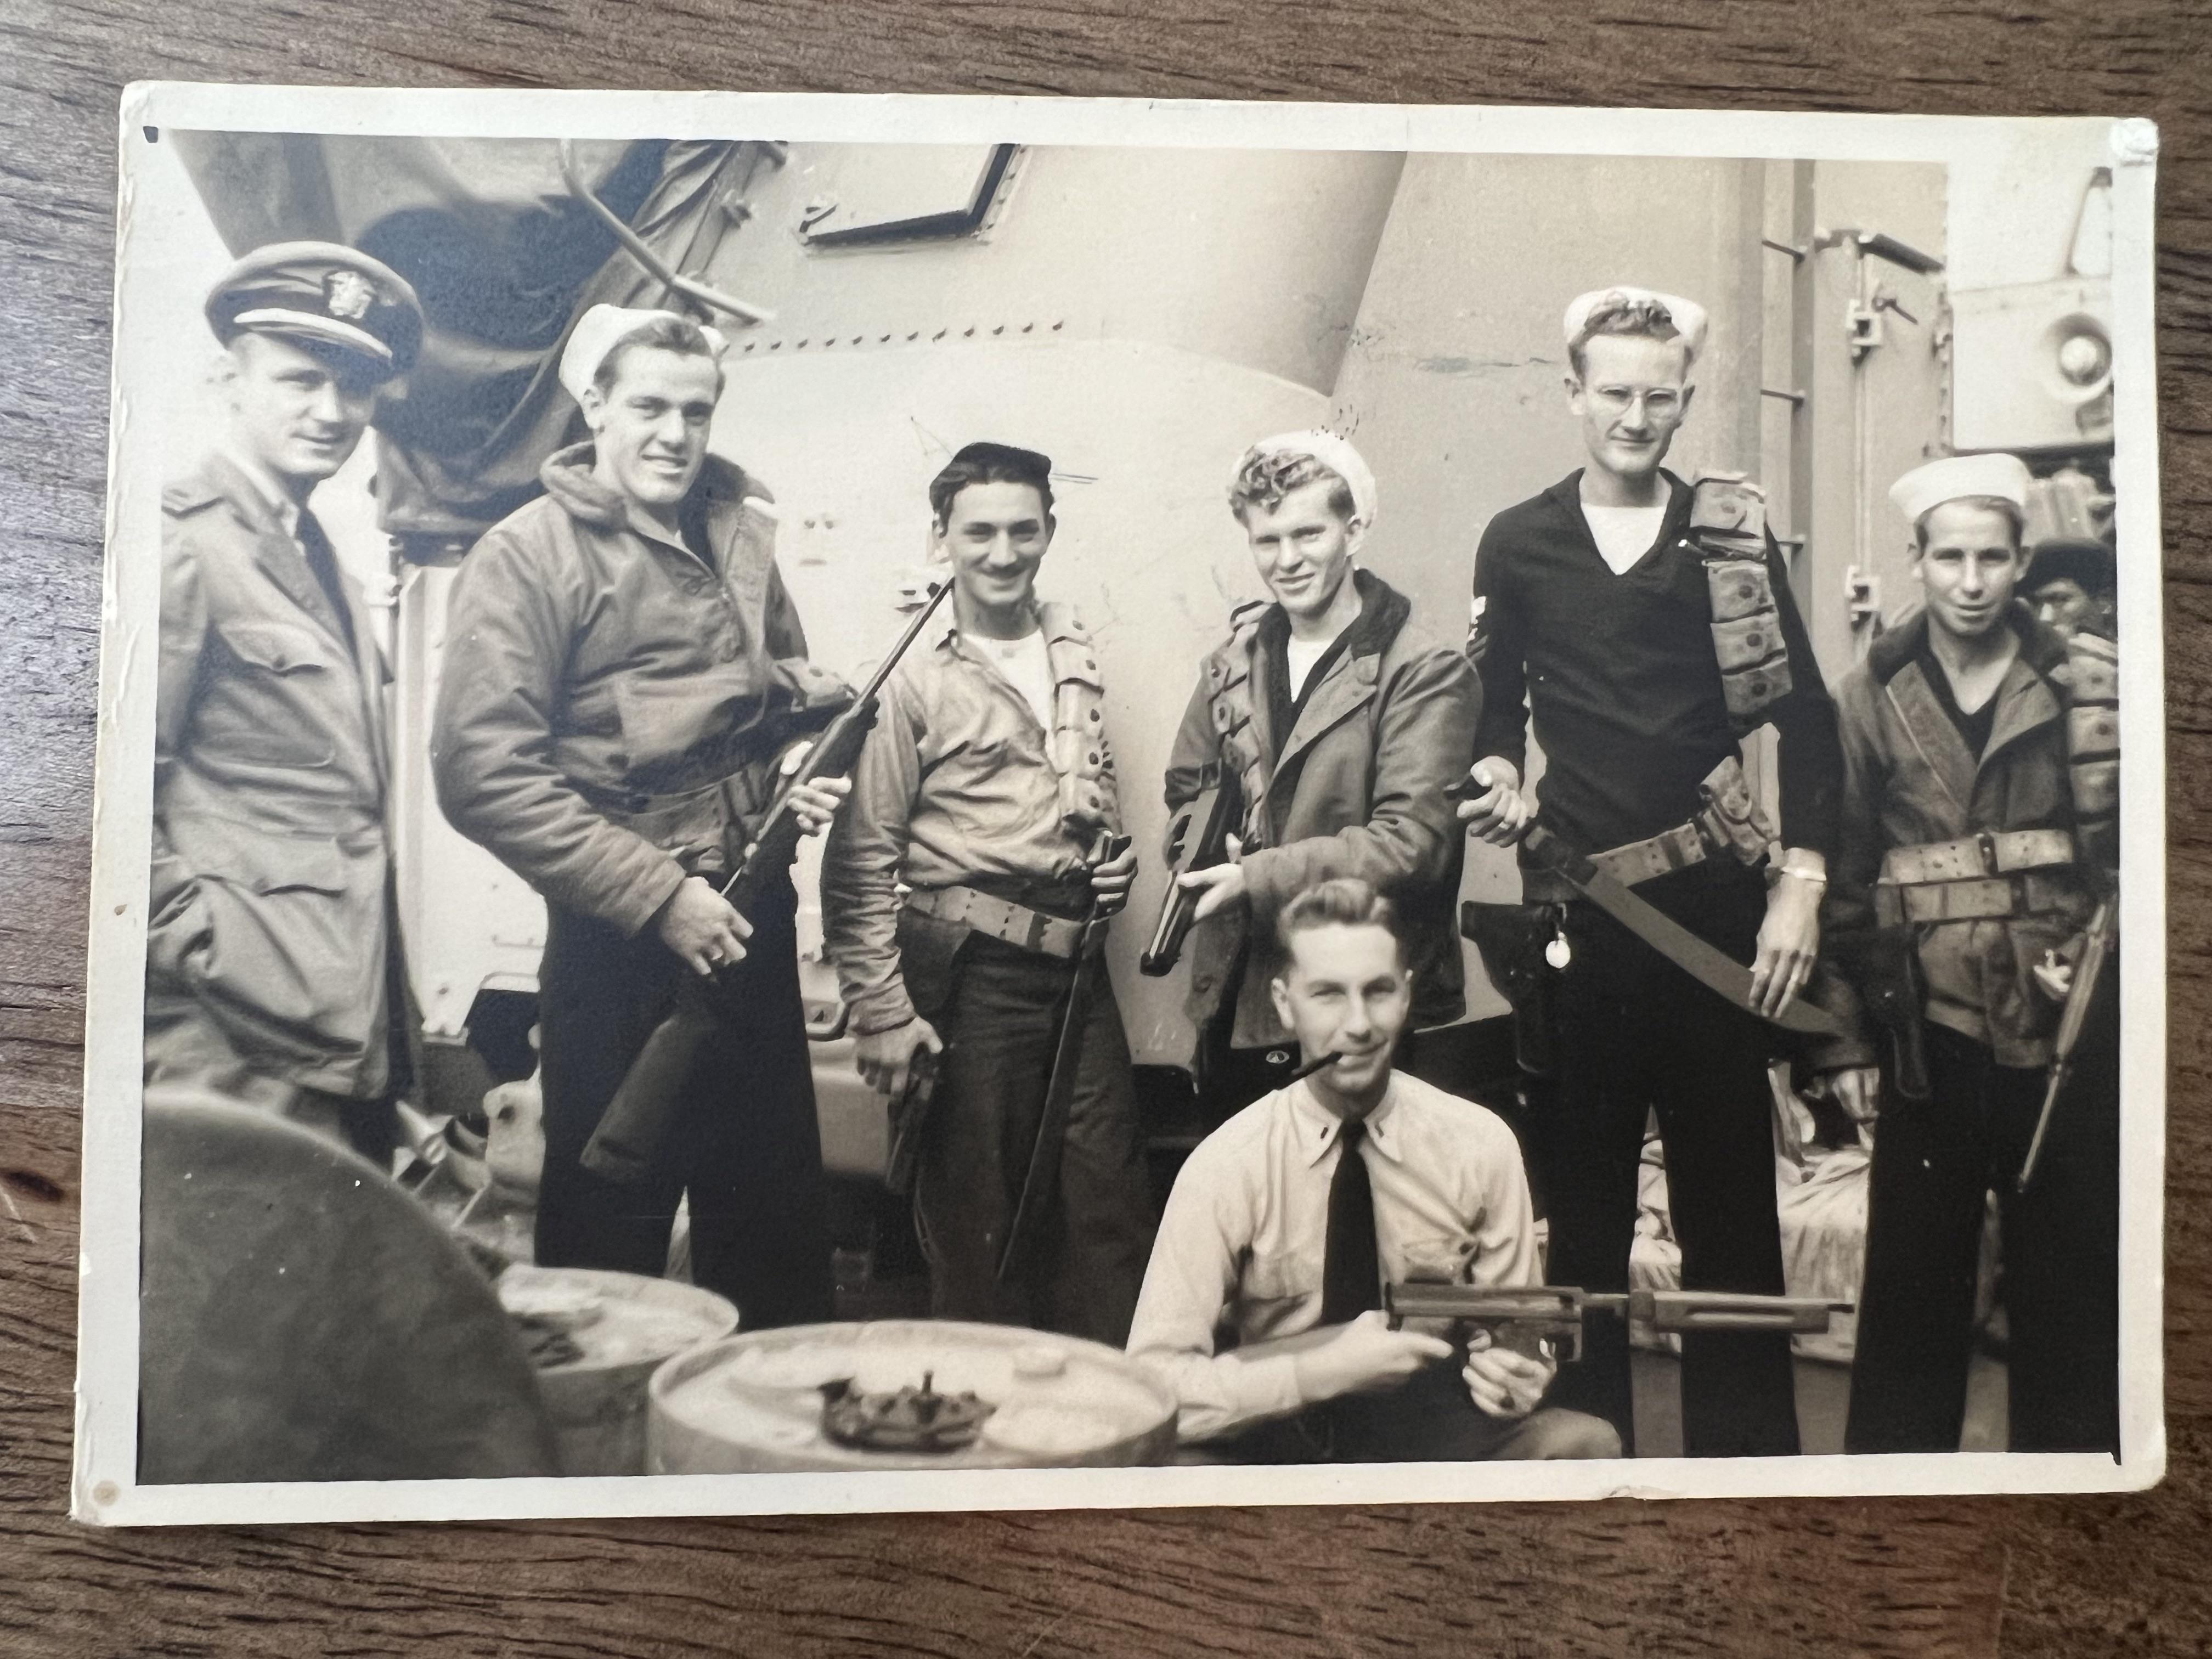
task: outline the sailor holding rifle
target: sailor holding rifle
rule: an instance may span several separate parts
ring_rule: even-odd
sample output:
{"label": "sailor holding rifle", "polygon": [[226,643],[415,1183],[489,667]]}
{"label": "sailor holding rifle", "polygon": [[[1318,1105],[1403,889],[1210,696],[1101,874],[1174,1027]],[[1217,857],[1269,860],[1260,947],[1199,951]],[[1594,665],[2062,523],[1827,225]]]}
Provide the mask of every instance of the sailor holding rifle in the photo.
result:
{"label": "sailor holding rifle", "polygon": [[[540,471],[547,492],[484,534],[455,581],[433,744],[439,800],[453,823],[527,880],[548,901],[548,936],[539,987],[546,1155],[536,1230],[540,1263],[661,1273],[678,1204],[688,1196],[695,1280],[732,1299],[747,1328],[829,1319],[833,1304],[823,1175],[796,958],[794,890],[781,871],[753,914],[739,915],[714,884],[742,860],[800,733],[817,731],[852,693],[806,660],[806,637],[774,562],[774,516],[761,483],[706,448],[724,382],[719,334],[676,313],[594,307],[576,322],[560,362],[561,382],[581,406],[592,441],[554,454]],[[709,981],[720,1025],[691,1067],[678,1119],[641,1187],[616,1182],[586,1167],[586,1144],[689,973]],[[793,805],[818,833],[850,785],[833,778],[794,793]]]}
{"label": "sailor holding rifle", "polygon": [[[894,1100],[896,1141],[911,1140],[915,1207],[938,1315],[1058,1329],[1118,1346],[1127,1335],[1152,1231],[1128,1044],[1102,957],[1105,920],[1125,905],[1137,858],[1121,833],[1097,649],[1069,606],[1036,599],[1036,578],[1055,533],[1049,459],[1036,452],[987,441],[963,447],[929,485],[934,549],[952,568],[954,624],[905,657],[884,688],[879,718],[861,754],[854,799],[827,842],[822,879],[825,940],[851,1012],[861,1074]],[[935,1080],[913,1086],[917,1066]]]}

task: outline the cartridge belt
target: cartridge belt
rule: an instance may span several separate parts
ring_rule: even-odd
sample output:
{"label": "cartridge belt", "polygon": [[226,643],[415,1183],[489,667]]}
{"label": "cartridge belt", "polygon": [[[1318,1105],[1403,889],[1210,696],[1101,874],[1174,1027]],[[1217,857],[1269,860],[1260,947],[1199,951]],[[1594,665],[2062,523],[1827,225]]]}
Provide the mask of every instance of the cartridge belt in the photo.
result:
{"label": "cartridge belt", "polygon": [[[1697,866],[1723,853],[1747,869],[1778,859],[1777,832],[1754,796],[1738,756],[1727,755],[1697,787],[1704,805],[1697,815],[1656,835],[1589,854],[1592,863],[1625,885],[1633,886],[1662,875]],[[1532,902],[1559,902],[1577,896],[1567,884],[1533,870],[1524,872],[1524,898]]]}
{"label": "cartridge belt", "polygon": [[[1626,885],[1633,886],[1661,875],[1702,864],[1717,855],[1700,820],[1692,820],[1648,838],[1591,854],[1591,862]],[[1524,871],[1524,896],[1531,902],[1556,902],[1580,896],[1571,886],[1538,871]]]}
{"label": "cartridge belt", "polygon": [[2075,884],[2053,878],[2048,872],[2071,866],[2078,860],[2073,836],[2062,829],[1996,832],[1892,849],[1885,855],[1875,896],[1877,920],[1886,926],[2013,917],[2061,909],[2075,896]]}
{"label": "cartridge belt", "polygon": [[1093,938],[1085,939],[1091,928],[1084,921],[1058,917],[963,884],[940,888],[915,890],[907,896],[906,905],[921,915],[959,925],[1029,951],[1066,960],[1087,952],[1104,933],[1103,925],[1097,926]]}
{"label": "cartridge belt", "polygon": [[1698,822],[1693,820],[1674,827],[1657,835],[1594,854],[1592,861],[1625,884],[1632,886],[1660,875],[1704,862],[1711,854]]}

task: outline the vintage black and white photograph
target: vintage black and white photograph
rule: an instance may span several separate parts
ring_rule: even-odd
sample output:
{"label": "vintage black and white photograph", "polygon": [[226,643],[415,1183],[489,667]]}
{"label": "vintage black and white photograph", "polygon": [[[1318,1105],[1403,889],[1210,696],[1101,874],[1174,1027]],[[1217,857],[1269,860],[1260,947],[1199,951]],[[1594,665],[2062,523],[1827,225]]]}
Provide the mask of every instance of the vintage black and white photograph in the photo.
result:
{"label": "vintage black and white photograph", "polygon": [[2138,124],[873,99],[364,94],[149,86],[125,98],[93,948],[77,1513],[109,1522],[2142,1487],[2164,1468],[2158,1325],[2164,1033],[2161,696],[2148,288],[2154,132]]}

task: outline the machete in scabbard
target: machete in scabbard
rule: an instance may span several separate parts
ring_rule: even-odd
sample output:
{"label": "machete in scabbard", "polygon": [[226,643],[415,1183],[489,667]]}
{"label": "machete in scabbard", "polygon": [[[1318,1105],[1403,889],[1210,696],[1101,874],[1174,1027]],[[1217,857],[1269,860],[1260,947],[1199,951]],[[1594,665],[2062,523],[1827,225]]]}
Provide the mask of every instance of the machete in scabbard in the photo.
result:
{"label": "machete in scabbard", "polygon": [[2055,1110],[2072,1072],[2074,1055],[2099,993],[2117,931],[2117,904],[2112,896],[2100,900],[2087,925],[2057,1035],[2044,1100],[2016,1181],[2015,1193],[2027,1194],[2039,1164]]}
{"label": "machete in scabbard", "polygon": [[[1672,919],[1539,824],[1529,827],[1522,843],[1537,866],[1566,883],[1671,962],[1737,1007],[1751,1012],[1752,970]],[[1829,1011],[1799,996],[1772,1023],[1793,1031],[1805,1034],[1840,1035],[1844,1027]]]}

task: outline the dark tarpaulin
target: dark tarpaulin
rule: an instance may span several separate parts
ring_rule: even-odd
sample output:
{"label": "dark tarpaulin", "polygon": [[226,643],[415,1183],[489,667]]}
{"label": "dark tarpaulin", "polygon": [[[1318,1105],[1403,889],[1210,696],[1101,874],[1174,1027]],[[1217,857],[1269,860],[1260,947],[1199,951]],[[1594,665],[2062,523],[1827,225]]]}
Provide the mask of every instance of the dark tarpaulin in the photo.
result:
{"label": "dark tarpaulin", "polygon": [[[379,404],[378,485],[383,527],[401,537],[469,540],[538,493],[537,469],[546,456],[581,432],[577,411],[554,375],[572,320],[592,304],[661,305],[665,292],[562,182],[555,142],[176,131],[173,136],[219,234],[234,255],[270,242],[308,239],[343,242],[379,258],[415,285],[428,324],[421,359],[402,389]],[[678,270],[720,234],[721,191],[742,143],[655,141],[576,144],[578,171],[594,194]]]}

